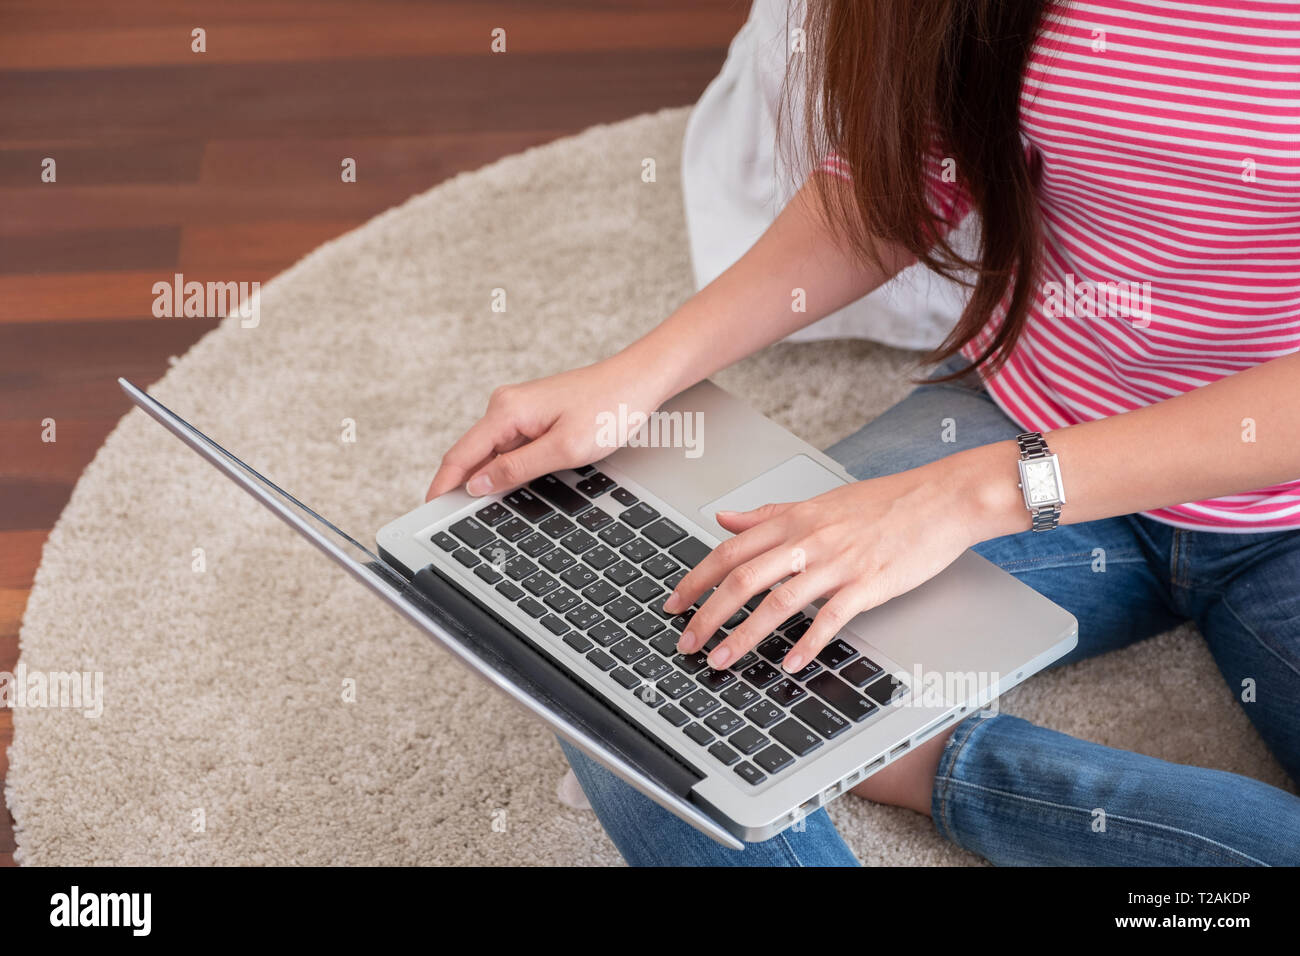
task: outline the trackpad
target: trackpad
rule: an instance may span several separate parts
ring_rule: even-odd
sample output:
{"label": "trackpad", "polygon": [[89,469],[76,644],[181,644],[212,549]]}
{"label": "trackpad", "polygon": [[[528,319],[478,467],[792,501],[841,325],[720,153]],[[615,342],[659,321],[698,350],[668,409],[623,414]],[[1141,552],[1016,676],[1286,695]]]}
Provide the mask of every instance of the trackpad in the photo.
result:
{"label": "trackpad", "polygon": [[700,511],[710,529],[716,528],[724,537],[730,534],[717,526],[714,518],[715,512],[724,510],[742,512],[770,503],[801,501],[829,491],[844,484],[845,480],[805,455],[797,455],[701,507]]}

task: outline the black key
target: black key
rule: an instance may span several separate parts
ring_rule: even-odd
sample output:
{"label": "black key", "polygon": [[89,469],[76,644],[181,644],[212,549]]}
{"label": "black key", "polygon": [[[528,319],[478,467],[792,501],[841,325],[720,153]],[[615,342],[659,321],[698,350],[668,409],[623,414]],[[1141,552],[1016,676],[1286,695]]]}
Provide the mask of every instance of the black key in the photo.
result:
{"label": "black key", "polygon": [[616,661],[602,650],[598,649],[594,649],[587,654],[587,659],[591,662],[599,669],[603,671],[608,671],[616,666]]}
{"label": "black key", "polygon": [[729,629],[733,629],[737,627],[747,619],[748,614],[743,608],[739,609],[723,623],[723,627]]}
{"label": "black key", "polygon": [[491,568],[491,566],[484,564],[474,569],[474,574],[489,584],[494,584],[503,580],[502,575]]}
{"label": "black key", "polygon": [[649,649],[639,641],[631,637],[627,637],[610,648],[610,652],[617,658],[625,663],[632,663],[649,653]]}
{"label": "black key", "polygon": [[638,502],[637,497],[625,488],[619,487],[615,487],[610,493],[613,498],[619,503],[627,507],[634,505]]}
{"label": "black key", "polygon": [[809,698],[791,707],[791,713],[826,739],[832,739],[847,730],[852,725],[828,706],[813,698]]}
{"label": "black key", "polygon": [[758,654],[775,664],[779,664],[784,658],[787,652],[791,649],[792,645],[779,637],[772,637],[758,646]]}
{"label": "black key", "polygon": [[558,613],[564,613],[576,607],[581,601],[578,595],[566,588],[561,587],[547,594],[543,602],[554,611]]}
{"label": "black key", "polygon": [[642,576],[624,590],[635,599],[643,603],[647,603],[659,595],[664,593],[664,589],[648,576]]}
{"label": "black key", "polygon": [[678,640],[678,634],[668,629],[666,629],[648,640],[650,644],[657,652],[669,657],[676,655],[676,644]]}
{"label": "black key", "polygon": [[726,635],[725,631],[719,630],[714,633],[702,646],[701,650],[706,654],[710,653],[725,639]]}
{"label": "black key", "polygon": [[877,703],[883,706],[889,703],[897,697],[901,696],[906,686],[892,675],[887,674],[874,682],[865,689],[864,693]]}
{"label": "black key", "polygon": [[719,741],[709,748],[709,753],[725,765],[729,766],[739,760],[739,755],[733,750],[725,744]]}
{"label": "black key", "polygon": [[588,504],[587,500],[559,479],[552,475],[545,475],[529,483],[529,489],[535,492],[568,515],[574,515],[586,508]]}
{"label": "black key", "polygon": [[494,528],[496,533],[509,542],[513,542],[532,533],[532,527],[517,517],[511,517]]}
{"label": "black key", "polygon": [[640,573],[635,566],[625,561],[620,561],[605,571],[604,576],[620,586],[624,586],[640,577]]}
{"label": "black key", "polygon": [[770,731],[773,738],[797,756],[803,757],[822,746],[822,740],[811,730],[793,718],[788,718],[774,727]]}
{"label": "black key", "polygon": [[815,661],[811,661],[798,671],[793,673],[792,676],[796,681],[802,682],[806,681],[815,674],[822,670],[821,664]]}
{"label": "black key", "polygon": [[666,628],[665,624],[652,614],[647,612],[627,622],[628,629],[643,639],[647,639]]}
{"label": "black key", "polygon": [[625,595],[604,606],[603,611],[621,623],[626,622],[642,613],[640,606]]}
{"label": "black key", "polygon": [[659,710],[659,714],[673,726],[680,727],[689,721],[689,716],[678,708],[671,704],[667,704]]}
{"label": "black key", "polygon": [[608,513],[597,507],[592,507],[578,516],[575,520],[580,526],[590,532],[596,532],[614,520]]}
{"label": "black key", "polygon": [[686,532],[667,518],[661,518],[645,528],[642,534],[661,548],[666,548],[680,540],[686,536]]}
{"label": "black key", "polygon": [[778,625],[776,629],[782,631],[797,624],[808,620],[800,611]]}
{"label": "black key", "polygon": [[526,558],[520,555],[506,561],[501,569],[511,580],[518,581],[533,574],[538,571],[538,565]]}
{"label": "black key", "polygon": [[603,647],[607,647],[626,636],[626,631],[607,620],[605,620],[588,629],[587,635]]}
{"label": "black key", "polygon": [[633,689],[639,686],[640,682],[639,678],[630,671],[622,667],[618,667],[610,673],[610,677],[626,689]]}
{"label": "black key", "polygon": [[699,724],[693,723],[684,729],[685,734],[697,743],[704,746],[714,739],[714,735]]}
{"label": "black key", "polygon": [[743,671],[741,675],[744,679],[760,689],[765,687],[779,678],[780,672],[764,661],[759,661]]}
{"label": "black key", "polygon": [[504,580],[496,586],[496,591],[501,594],[508,600],[515,601],[524,595],[524,591],[516,585],[509,581]]}
{"label": "black key", "polygon": [[509,511],[501,504],[497,502],[492,502],[475,513],[475,517],[485,525],[492,527],[511,516]]}
{"label": "black key", "polygon": [[687,574],[687,570],[679,570],[664,580],[664,585],[671,590],[677,587]]}
{"label": "black key", "polygon": [[806,692],[789,678],[784,678],[767,690],[767,694],[779,705],[786,706],[806,696]]}
{"label": "black key", "polygon": [[538,528],[552,539],[558,539],[568,534],[575,526],[570,520],[557,513],[553,513],[537,524]]}
{"label": "black key", "polygon": [[561,539],[560,544],[575,554],[580,554],[596,546],[597,542],[595,538],[585,530],[578,528]]}
{"label": "black key", "polygon": [[620,594],[619,590],[605,580],[596,580],[582,591],[583,597],[594,605],[603,606]]}
{"label": "black key", "polygon": [[817,655],[817,659],[831,669],[836,669],[856,657],[858,652],[844,640],[838,638],[833,640]]}
{"label": "black key", "polygon": [[685,612],[673,618],[670,623],[679,632],[683,632],[695,613],[695,608],[688,608]]}
{"label": "black key", "polygon": [[774,743],[754,757],[754,762],[765,771],[772,774],[778,773],[794,762],[794,758]]}
{"label": "black key", "polygon": [[703,606],[716,589],[714,588],[710,588],[698,597],[694,603],[694,608],[699,608]]}
{"label": "black key", "polygon": [[695,674],[706,666],[707,656],[701,652],[697,652],[690,654],[678,654],[673,659],[673,663],[682,670],[690,674]]}
{"label": "black key", "polygon": [[577,563],[577,559],[562,549],[554,548],[539,559],[541,565],[553,573],[558,574],[573,566]]}
{"label": "black key", "polygon": [[584,554],[583,561],[590,566],[599,571],[605,568],[619,560],[617,554],[602,544]]}
{"label": "black key", "polygon": [[683,675],[675,672],[669,674],[658,681],[656,686],[670,698],[676,700],[695,689],[694,683]]}
{"label": "black key", "polygon": [[603,616],[590,605],[584,602],[573,608],[565,614],[565,619],[576,629],[585,631],[593,626],[603,619]]}
{"label": "black key", "polygon": [[495,540],[479,549],[480,556],[491,563],[497,570],[507,560],[517,554],[515,549],[501,540]]}
{"label": "black key", "polygon": [[452,551],[459,547],[459,542],[446,532],[437,532],[431,539],[433,543],[446,552]]}
{"label": "black key", "polygon": [[761,728],[767,728],[784,716],[784,712],[768,701],[760,701],[745,711],[746,718]]}
{"label": "black key", "polygon": [[671,672],[671,665],[662,658],[654,654],[650,654],[635,664],[634,669],[637,673],[648,680],[654,681]]}
{"label": "black key", "polygon": [[578,491],[591,498],[596,498],[614,486],[615,482],[606,475],[598,471],[591,474],[577,484]]}
{"label": "black key", "polygon": [[720,694],[721,699],[730,706],[739,710],[743,710],[759,699],[759,694],[745,683],[738,682],[729,687]]}
{"label": "black key", "polygon": [[744,726],[744,721],[739,715],[726,708],[721,708],[706,718],[703,723],[720,736],[727,736]]}
{"label": "black key", "polygon": [[[648,609],[653,613],[659,617],[666,620],[674,616],[670,613],[664,611],[664,605],[670,595],[665,592],[648,605]],[[642,583],[638,580],[637,584]]]}
{"label": "black key", "polygon": [[560,575],[560,579],[566,584],[575,589],[582,589],[596,582],[610,586],[605,582],[599,581],[594,571],[582,565],[576,565],[569,568]]}
{"label": "black key", "polygon": [[474,552],[465,548],[461,548],[456,551],[452,555],[455,560],[467,568],[471,568],[481,563],[481,559]]}
{"label": "black key", "polygon": [[540,533],[535,532],[517,543],[518,549],[528,556],[534,558],[554,548],[552,542]]}
{"label": "black key", "polygon": [[518,607],[534,618],[539,618],[546,613],[546,608],[539,602],[530,597],[527,597],[518,602]]}
{"label": "black key", "polygon": [[525,489],[520,488],[504,496],[502,501],[513,510],[529,522],[535,523],[552,511],[551,507],[543,501]]}
{"label": "black key", "polygon": [[736,681],[735,675],[727,670],[715,670],[708,668],[697,676],[697,681],[707,689],[717,692]]}
{"label": "black key", "polygon": [[448,530],[470,548],[476,550],[496,538],[494,533],[473,517],[466,517],[452,524]]}
{"label": "black key", "polygon": [[591,465],[585,465],[571,469],[580,476],[585,476],[589,475],[595,471],[595,466]]}
{"label": "black key", "polygon": [[569,627],[564,621],[552,614],[549,614],[541,619],[541,624],[554,634],[558,636],[568,631]]}
{"label": "black key", "polygon": [[593,645],[591,641],[574,631],[571,631],[563,637],[565,643],[580,653],[584,653],[591,649]]}
{"label": "black key", "polygon": [[766,775],[760,771],[752,764],[747,761],[743,761],[734,767],[734,771],[745,780],[752,785],[757,785],[766,780]]}
{"label": "black key", "polygon": [[769,738],[752,727],[745,726],[729,738],[729,742],[738,750],[745,755],[752,754],[769,743]]}
{"label": "black key", "polygon": [[750,598],[744,605],[747,610],[754,612],[771,591],[765,590]]}
{"label": "black key", "polygon": [[640,701],[653,709],[657,707],[665,701],[665,697],[653,688],[653,686],[647,684],[636,690],[635,695]]}
{"label": "black key", "polygon": [[692,536],[682,540],[669,549],[669,554],[684,565],[691,568],[696,566],[711,552],[711,548]]}
{"label": "black key", "polygon": [[784,636],[790,641],[794,642],[801,639],[811,626],[811,620],[806,618],[783,631]]}
{"label": "black key", "polygon": [[751,651],[743,655],[731,665],[729,669],[738,672],[743,671],[758,661],[757,656]]}
{"label": "black key", "polygon": [[639,564],[656,553],[654,547],[643,538],[636,537],[622,545],[619,550],[625,558],[635,564]]}
{"label": "black key", "polygon": [[657,579],[662,579],[680,568],[678,564],[662,554],[657,554],[642,563],[641,570]]}
{"label": "black key", "polygon": [[828,672],[824,672],[810,680],[806,685],[810,690],[852,721],[859,722],[877,710],[876,704],[859,694],[846,684]]}
{"label": "black key", "polygon": [[702,690],[698,690],[682,699],[681,704],[683,708],[697,718],[704,716],[720,706],[716,698]]}
{"label": "black key", "polygon": [[660,516],[659,512],[644,502],[639,502],[619,515],[620,520],[634,529],[639,529]]}
{"label": "black key", "polygon": [[865,657],[846,666],[840,672],[840,676],[856,687],[863,687],[873,678],[881,672],[881,668],[872,661]]}
{"label": "black key", "polygon": [[536,597],[542,596],[559,587],[559,582],[545,571],[538,571],[521,582],[523,587],[531,594]]}
{"label": "black key", "polygon": [[634,537],[634,533],[624,524],[616,522],[603,529],[599,534],[600,539],[612,547],[618,547],[630,540]]}

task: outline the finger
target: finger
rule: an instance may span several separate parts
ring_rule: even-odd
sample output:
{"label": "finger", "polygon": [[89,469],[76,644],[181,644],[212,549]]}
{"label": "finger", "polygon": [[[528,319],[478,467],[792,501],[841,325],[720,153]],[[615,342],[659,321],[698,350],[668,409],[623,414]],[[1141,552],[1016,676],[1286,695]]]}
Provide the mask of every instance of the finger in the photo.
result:
{"label": "finger", "polygon": [[738,534],[764,521],[777,516],[789,508],[791,503],[776,503],[764,505],[756,509],[744,512],[720,511],[716,513],[716,518],[719,524],[734,534]]}
{"label": "finger", "polygon": [[[515,449],[526,443],[529,439],[521,434],[511,440],[497,445],[486,457],[465,470],[466,475],[472,475],[483,468],[498,455],[506,453]],[[430,486],[425,501],[431,500],[440,494],[453,489],[439,489],[436,485],[438,476],[435,474],[434,483]]]}
{"label": "finger", "polygon": [[723,541],[716,547],[679,582],[665,603],[664,610],[669,613],[680,613],[690,606],[711,587],[715,586],[736,566],[779,545],[782,539],[782,530],[776,522],[756,526],[745,532]]}
{"label": "finger", "polygon": [[482,467],[483,463],[491,458],[496,449],[525,436],[521,436],[514,424],[503,418],[489,414],[471,427],[446,452],[429,488],[425,500],[430,500],[464,484],[467,477]]}
{"label": "finger", "polygon": [[776,547],[737,565],[724,577],[715,590],[691,618],[679,642],[679,647],[683,653],[691,653],[706,644],[716,631],[754,595],[791,574],[789,555],[790,549],[786,547]]}
{"label": "finger", "polygon": [[541,436],[520,446],[516,450],[496,457],[484,467],[472,474],[466,484],[466,490],[470,495],[480,496],[520,486],[537,477],[575,464],[568,453],[562,440],[554,431],[548,431]]}
{"label": "finger", "polygon": [[787,672],[796,673],[817,656],[841,631],[854,616],[873,605],[873,589],[866,585],[842,587],[817,612],[810,627],[786,655],[781,665]]}
{"label": "finger", "polygon": [[768,638],[779,624],[834,588],[835,580],[833,566],[825,569],[797,574],[774,588],[754,612],[723,641],[710,655],[709,664],[716,669],[728,666]]}

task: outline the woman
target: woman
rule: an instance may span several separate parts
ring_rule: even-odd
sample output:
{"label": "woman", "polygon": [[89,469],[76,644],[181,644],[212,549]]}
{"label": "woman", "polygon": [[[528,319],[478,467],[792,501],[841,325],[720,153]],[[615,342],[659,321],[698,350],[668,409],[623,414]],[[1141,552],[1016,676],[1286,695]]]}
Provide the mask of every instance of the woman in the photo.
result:
{"label": "woman", "polygon": [[[752,595],[771,589],[756,611],[708,655],[711,667],[727,668],[797,608],[827,600],[782,666],[796,672],[855,614],[917,586],[971,547],[1077,615],[1081,635],[1071,660],[1119,647],[1194,619],[1232,690],[1291,779],[1300,780],[1300,176],[1300,4],[1275,0],[1167,4],[1148,0],[1055,4],[993,0],[813,0],[805,27],[812,122],[809,155],[828,157],[749,253],[639,341],[596,365],[494,392],[485,416],[449,450],[428,492],[432,497],[464,484],[476,496],[601,458],[593,422],[618,404],[649,411],[678,391],[876,288],[914,261],[971,283],[970,301],[953,332],[931,357],[941,368],[901,403],[830,451],[859,481],[807,501],[718,516],[731,537],[680,582],[667,609],[684,608],[715,586],[678,645],[693,652]],[[1250,779],[1117,751],[999,715],[970,717],[855,788],[855,794],[929,813],[943,835],[996,863],[1300,864],[1300,798]],[[621,853],[632,863],[795,864],[856,862],[822,810],[805,827],[735,853],[714,844],[566,747],[584,789]],[[1069,498],[1056,514],[1031,516],[1017,487],[1018,434],[1036,432],[1058,457]],[[950,229],[971,207],[981,215],[980,255],[967,262],[947,242]],[[805,570],[787,579],[793,548],[803,549]],[[793,290],[804,290],[808,311],[791,311]],[[955,443],[940,440],[944,419],[955,425]],[[1107,573],[1091,571],[1100,547]]]}

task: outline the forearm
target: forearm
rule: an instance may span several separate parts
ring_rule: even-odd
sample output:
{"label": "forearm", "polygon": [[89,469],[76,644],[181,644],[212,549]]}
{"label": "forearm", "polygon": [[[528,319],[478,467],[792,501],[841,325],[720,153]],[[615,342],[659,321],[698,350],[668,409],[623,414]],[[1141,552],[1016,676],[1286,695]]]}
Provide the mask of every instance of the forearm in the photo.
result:
{"label": "forearm", "polygon": [[615,357],[640,373],[653,368],[662,374],[662,389],[666,397],[824,317],[876,289],[912,261],[907,252],[882,246],[884,268],[869,267],[844,250],[827,227],[811,186],[806,184],[747,253],[653,330]]}
{"label": "forearm", "polygon": [[[1060,462],[1067,500],[1060,513],[1063,524],[1089,521],[1264,488],[1300,478],[1300,358],[1299,354],[1281,357],[1162,402],[1122,414],[1050,432],[1044,437]],[[1030,528],[1030,518],[1016,483],[1018,448],[1013,440],[962,452],[945,459],[943,468],[968,501],[974,540],[982,540]]]}

